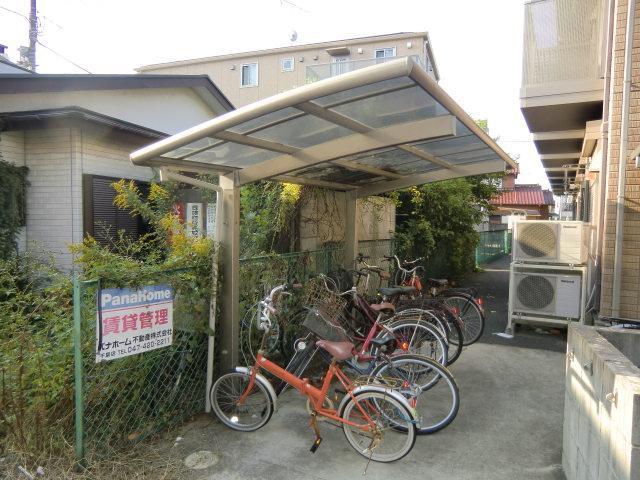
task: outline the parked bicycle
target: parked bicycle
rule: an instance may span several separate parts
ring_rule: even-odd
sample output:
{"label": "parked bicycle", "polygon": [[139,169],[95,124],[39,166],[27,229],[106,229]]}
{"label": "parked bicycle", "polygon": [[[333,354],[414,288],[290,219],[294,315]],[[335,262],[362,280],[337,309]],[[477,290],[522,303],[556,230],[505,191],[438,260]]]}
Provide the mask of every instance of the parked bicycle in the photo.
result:
{"label": "parked bicycle", "polygon": [[[353,329],[347,326],[345,317],[340,313],[344,311],[342,295],[354,296],[357,302],[365,302],[356,293],[353,288],[342,294],[328,291],[321,275],[316,280],[319,291],[314,294],[314,290],[308,287],[307,309],[299,331],[302,336],[295,343],[296,352],[286,369],[299,375],[304,372],[318,349],[321,356],[326,356],[321,349],[316,348],[318,340],[328,340],[342,342],[353,342],[358,346],[354,350],[352,358],[346,361],[348,373],[361,376],[383,377],[390,375],[403,381],[398,389],[418,411],[420,420],[419,434],[435,433],[450,424],[456,417],[459,406],[459,393],[457,385],[449,371],[442,365],[428,356],[405,352],[425,351],[425,347],[415,350],[414,345],[436,341],[441,345],[446,345],[439,333],[430,325],[426,325],[417,317],[391,322],[395,317],[390,318],[388,326],[380,321],[385,317],[380,313],[371,326],[366,337],[354,336]],[[281,382],[275,386],[277,393],[286,386]],[[426,349],[433,355],[433,347]],[[375,336],[378,328],[383,329]]]}
{"label": "parked bicycle", "polygon": [[[412,299],[425,298],[434,298],[439,300],[451,310],[462,322],[462,342],[464,346],[472,345],[482,336],[486,322],[482,298],[478,296],[474,289],[464,288],[450,288],[447,279],[426,278],[426,291],[418,273],[425,270],[419,263],[424,258],[418,258],[410,261],[406,260],[401,262],[397,255],[383,257],[388,261],[395,262],[396,268],[395,281],[398,286],[414,287],[417,291],[412,295]],[[456,341],[455,337],[452,341]]]}
{"label": "parked bicycle", "polygon": [[[236,367],[235,371],[223,375],[214,384],[210,392],[210,400],[215,413],[225,425],[236,430],[245,431],[257,430],[269,421],[277,403],[277,396],[271,384],[260,372],[264,370],[290,385],[308,398],[311,405],[311,424],[316,436],[310,451],[315,452],[322,440],[317,421],[317,417],[323,417],[342,426],[347,441],[357,452],[370,460],[381,462],[391,462],[402,458],[412,449],[415,442],[417,418],[413,409],[406,398],[390,386],[371,380],[360,383],[351,382],[337,364],[352,357],[354,347],[352,343],[321,340],[317,344],[332,357],[324,377],[323,385],[319,388],[313,385],[307,379],[294,375],[265,357],[262,347],[258,352],[255,364],[251,367]],[[275,312],[280,294],[291,289],[293,285],[281,285],[274,288],[260,303],[260,329],[265,332],[263,339],[266,343],[272,325],[271,316]],[[327,395],[331,384],[335,378],[346,392],[338,408],[334,407]]]}

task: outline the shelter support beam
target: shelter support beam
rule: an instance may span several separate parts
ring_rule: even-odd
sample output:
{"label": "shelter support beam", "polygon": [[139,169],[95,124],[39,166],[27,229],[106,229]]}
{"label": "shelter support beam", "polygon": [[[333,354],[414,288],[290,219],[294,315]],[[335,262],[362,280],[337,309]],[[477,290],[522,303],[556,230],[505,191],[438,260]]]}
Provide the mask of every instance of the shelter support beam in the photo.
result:
{"label": "shelter support beam", "polygon": [[239,240],[240,190],[235,181],[235,175],[219,176],[219,185],[222,189],[217,213],[216,230],[216,237],[219,242],[220,250],[219,255],[223,279],[221,290],[220,355],[221,368],[226,369],[234,368],[238,363],[239,345],[239,268],[240,244]]}
{"label": "shelter support beam", "polygon": [[497,159],[492,161],[486,161],[460,166],[456,166],[456,170],[448,170],[444,169],[408,177],[399,180],[387,182],[381,182],[362,188],[357,191],[358,198],[361,198],[390,191],[433,182],[443,180],[465,176],[481,175],[483,174],[504,172],[505,168],[505,163],[502,159]]}
{"label": "shelter support beam", "polygon": [[345,213],[345,254],[344,263],[346,268],[349,269],[354,268],[354,263],[356,256],[358,253],[358,227],[357,223],[358,217],[358,204],[356,191],[350,191],[345,193],[346,204]]}

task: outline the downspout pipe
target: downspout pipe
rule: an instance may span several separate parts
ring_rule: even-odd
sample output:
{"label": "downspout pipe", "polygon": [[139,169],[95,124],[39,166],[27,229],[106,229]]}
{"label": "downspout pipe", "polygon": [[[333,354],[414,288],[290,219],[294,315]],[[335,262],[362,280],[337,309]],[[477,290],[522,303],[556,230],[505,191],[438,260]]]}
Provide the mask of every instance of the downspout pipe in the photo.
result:
{"label": "downspout pipe", "polygon": [[628,6],[625,39],[625,51],[622,106],[621,129],[618,174],[618,183],[616,207],[616,231],[614,249],[614,261],[612,303],[612,317],[620,317],[621,284],[622,280],[622,258],[624,227],[624,216],[626,181],[626,168],[628,153],[628,140],[629,118],[630,99],[632,68],[632,58],[635,12],[636,4],[635,0],[628,0]]}
{"label": "downspout pipe", "polygon": [[602,159],[600,169],[598,198],[599,204],[596,234],[596,244],[594,270],[595,282],[586,309],[587,311],[600,310],[602,273],[602,255],[605,220],[605,214],[608,178],[609,121],[611,92],[611,67],[614,43],[613,35],[615,22],[615,0],[608,0],[607,35],[605,47],[604,88],[602,134]]}

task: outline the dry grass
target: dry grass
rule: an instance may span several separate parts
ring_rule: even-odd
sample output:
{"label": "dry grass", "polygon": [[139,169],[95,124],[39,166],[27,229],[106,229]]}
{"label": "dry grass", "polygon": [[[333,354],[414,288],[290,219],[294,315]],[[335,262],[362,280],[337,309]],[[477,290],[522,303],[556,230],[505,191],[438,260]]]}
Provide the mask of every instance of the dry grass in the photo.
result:
{"label": "dry grass", "polygon": [[[46,456],[39,457],[18,452],[0,455],[0,480],[28,480],[27,476],[19,471],[18,466],[22,466],[37,479],[108,480],[141,480],[145,479],[164,480],[183,479],[187,474],[187,470],[183,463],[182,455],[175,449],[171,448],[171,443],[159,441],[155,442],[146,442],[110,458],[101,458],[90,456],[87,460],[88,468],[84,469],[76,465],[72,448],[67,455],[58,457]],[[38,465],[44,469],[44,477],[35,476]]]}

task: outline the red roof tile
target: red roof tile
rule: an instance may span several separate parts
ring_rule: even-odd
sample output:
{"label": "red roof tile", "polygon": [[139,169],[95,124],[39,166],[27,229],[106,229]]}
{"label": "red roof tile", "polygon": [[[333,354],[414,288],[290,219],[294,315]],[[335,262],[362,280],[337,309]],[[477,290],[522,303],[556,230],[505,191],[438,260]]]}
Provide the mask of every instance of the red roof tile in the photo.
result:
{"label": "red roof tile", "polygon": [[555,203],[552,192],[545,190],[543,191],[540,185],[534,185],[529,184],[525,185],[516,185],[514,190],[509,190],[501,191],[497,197],[494,198],[489,202],[493,205],[554,205]]}

